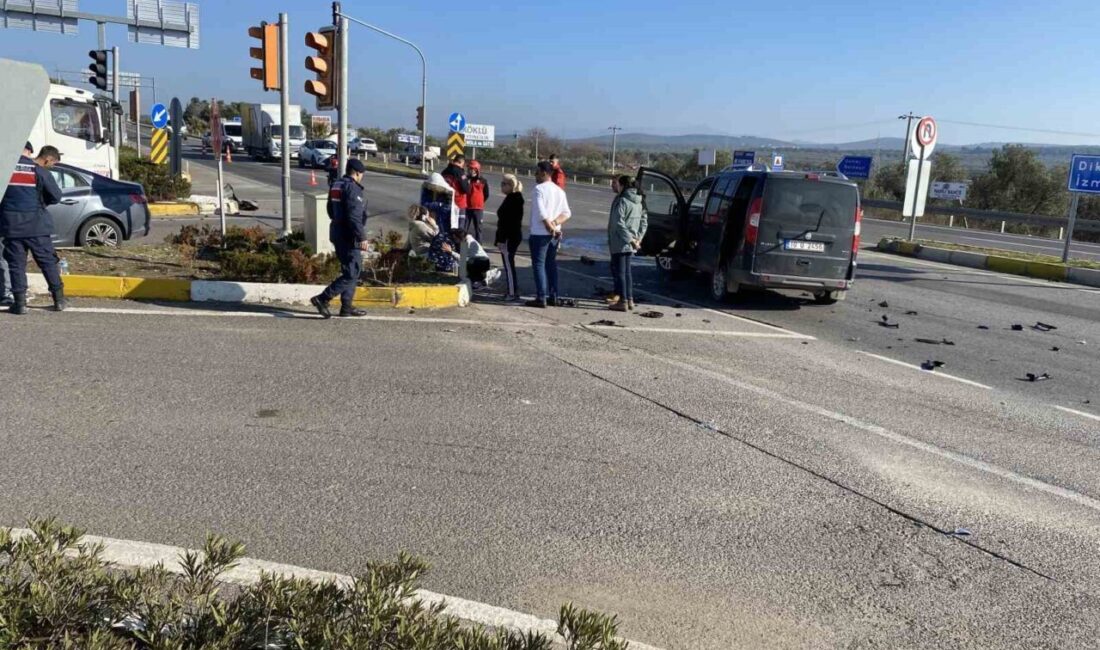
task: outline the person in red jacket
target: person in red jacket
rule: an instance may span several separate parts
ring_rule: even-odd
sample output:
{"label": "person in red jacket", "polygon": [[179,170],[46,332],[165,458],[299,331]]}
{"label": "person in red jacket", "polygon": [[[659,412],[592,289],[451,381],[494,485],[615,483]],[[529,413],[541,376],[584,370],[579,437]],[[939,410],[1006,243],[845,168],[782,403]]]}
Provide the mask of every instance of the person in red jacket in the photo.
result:
{"label": "person in red jacket", "polygon": [[470,193],[470,184],[466,169],[466,160],[463,154],[456,154],[441,175],[454,192],[454,201],[459,213],[460,224],[465,225],[468,205],[468,197]]}
{"label": "person in red jacket", "polygon": [[557,153],[550,155],[549,161],[553,167],[553,171],[551,175],[551,181],[565,191],[566,185],[566,174],[560,165],[560,163]]}
{"label": "person in red jacket", "polygon": [[485,204],[489,197],[489,189],[488,182],[480,175],[481,168],[480,163],[475,160],[468,163],[469,193],[467,197],[467,206],[466,215],[467,230],[480,244],[481,238],[481,228]]}

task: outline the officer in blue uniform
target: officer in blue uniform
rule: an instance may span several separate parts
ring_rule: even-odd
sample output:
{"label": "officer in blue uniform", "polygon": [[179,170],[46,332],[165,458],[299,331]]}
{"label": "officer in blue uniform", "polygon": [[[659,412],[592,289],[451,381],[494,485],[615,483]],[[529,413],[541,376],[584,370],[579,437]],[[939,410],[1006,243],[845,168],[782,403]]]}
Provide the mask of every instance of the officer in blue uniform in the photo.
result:
{"label": "officer in blue uniform", "polygon": [[341,266],[341,275],[319,295],[312,298],[311,303],[325,319],[332,318],[328,303],[338,295],[341,299],[340,317],[364,317],[367,312],[353,307],[353,300],[362,267],[362,252],[370,249],[365,227],[368,214],[362,181],[366,168],[359,159],[350,159],[347,164],[344,177],[336,181],[330,188],[327,209],[330,220],[330,238]]}
{"label": "officer in blue uniform", "polygon": [[54,302],[54,311],[63,311],[66,305],[57,254],[52,243],[53,221],[46,207],[58,203],[63,194],[48,169],[61,160],[61,155],[55,147],[46,146],[41,149],[37,158],[32,160],[27,154],[20,157],[8,187],[0,203],[0,238],[4,239],[3,256],[8,265],[14,300],[9,312],[19,315],[26,314],[27,279],[26,275],[27,253],[32,255],[43,274]]}
{"label": "officer in blue uniform", "polygon": [[[0,306],[11,306],[14,302],[14,298],[11,291],[11,283],[9,270],[7,262],[3,258],[3,238],[0,236]],[[24,147],[22,155],[28,157],[32,157],[34,153],[32,144],[28,140]]]}

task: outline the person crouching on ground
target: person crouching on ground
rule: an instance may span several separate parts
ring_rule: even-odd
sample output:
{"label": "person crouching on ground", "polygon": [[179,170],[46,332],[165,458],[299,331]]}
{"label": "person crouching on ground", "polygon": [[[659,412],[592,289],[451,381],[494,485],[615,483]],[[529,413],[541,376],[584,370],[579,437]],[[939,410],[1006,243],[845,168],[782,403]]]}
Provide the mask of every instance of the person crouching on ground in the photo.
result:
{"label": "person crouching on ground", "polygon": [[631,262],[634,254],[641,246],[641,242],[647,229],[647,214],[640,196],[635,188],[635,182],[631,177],[624,175],[612,180],[612,188],[616,195],[610,210],[608,229],[608,239],[615,296],[609,299],[614,303],[609,308],[614,311],[624,312],[634,308]]}
{"label": "person crouching on ground", "polygon": [[461,244],[464,238],[468,248],[468,255],[466,268],[468,280],[476,287],[481,287],[496,283],[500,276],[500,269],[492,268],[490,257],[478,241],[471,235],[460,230],[456,230],[451,232],[450,252],[456,264],[461,264]]}
{"label": "person crouching on ground", "polygon": [[410,222],[407,237],[407,247],[410,257],[427,258],[433,241],[439,234],[439,229],[430,211],[424,205],[411,205],[408,210],[408,215]]}

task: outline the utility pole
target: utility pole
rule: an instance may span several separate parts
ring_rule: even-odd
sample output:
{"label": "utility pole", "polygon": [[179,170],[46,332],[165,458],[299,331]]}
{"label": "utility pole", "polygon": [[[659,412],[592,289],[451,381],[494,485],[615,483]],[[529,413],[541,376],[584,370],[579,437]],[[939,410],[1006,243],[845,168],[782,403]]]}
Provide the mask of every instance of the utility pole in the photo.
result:
{"label": "utility pole", "polygon": [[612,126],[607,128],[612,132],[612,141],[611,164],[611,169],[613,175],[616,170],[617,140],[617,133],[623,129],[617,126]]}
{"label": "utility pole", "polygon": [[904,150],[902,163],[903,167],[908,163],[910,142],[912,132],[911,127],[912,121],[915,119],[919,119],[920,116],[913,114],[911,110],[908,114],[899,116],[898,120],[907,120],[907,126],[906,135],[904,141]]}
{"label": "utility pole", "polygon": [[[117,46],[111,48],[112,56],[112,99],[117,106],[121,100],[120,89],[120,70],[119,49]],[[111,123],[114,131],[113,142],[116,152],[120,151],[123,142],[122,137],[122,132],[124,123],[122,116],[112,111]]]}
{"label": "utility pole", "polygon": [[[349,31],[349,23],[347,17],[342,15],[339,2],[333,2],[334,17],[338,18],[337,31],[339,64],[337,69],[339,105],[338,116],[339,169],[341,174],[345,172],[348,159],[348,146],[347,137],[349,110],[348,101],[348,75]],[[427,155],[424,150],[422,157]]]}
{"label": "utility pole", "polygon": [[281,187],[282,227],[282,235],[287,236],[291,234],[291,189],[289,120],[289,74],[288,15],[284,13],[279,13],[279,50],[281,121],[282,177]]}

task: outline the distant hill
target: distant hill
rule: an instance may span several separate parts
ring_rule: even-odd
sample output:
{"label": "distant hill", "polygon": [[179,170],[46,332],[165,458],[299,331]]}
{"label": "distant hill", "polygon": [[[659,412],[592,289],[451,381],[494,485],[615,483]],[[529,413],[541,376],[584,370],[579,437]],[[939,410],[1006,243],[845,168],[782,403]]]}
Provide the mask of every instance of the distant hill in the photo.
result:
{"label": "distant hill", "polygon": [[[697,149],[727,149],[780,148],[798,147],[794,142],[753,136],[732,136],[697,134],[674,136],[665,136],[640,133],[621,133],[617,139],[617,146],[626,149],[638,149],[656,152],[687,152]],[[602,148],[611,149],[612,138],[609,134],[593,137],[569,140],[569,144],[591,144]]]}

